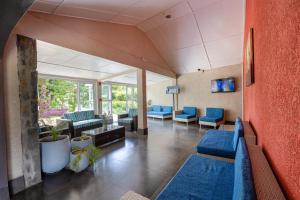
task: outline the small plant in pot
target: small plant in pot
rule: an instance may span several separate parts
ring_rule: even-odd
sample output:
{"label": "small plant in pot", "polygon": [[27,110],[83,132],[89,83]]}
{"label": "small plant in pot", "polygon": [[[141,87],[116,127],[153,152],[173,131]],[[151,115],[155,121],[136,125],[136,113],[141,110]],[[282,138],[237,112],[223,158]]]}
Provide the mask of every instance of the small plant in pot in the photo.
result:
{"label": "small plant in pot", "polygon": [[70,156],[70,160],[69,169],[77,173],[82,171],[86,169],[89,165],[91,171],[95,172],[95,164],[100,154],[100,150],[92,144],[84,148],[80,148],[76,147],[72,148],[72,150]]}
{"label": "small plant in pot", "polygon": [[105,113],[104,114],[102,118],[104,120],[102,122],[104,130],[107,130],[107,128],[109,121],[109,115]]}
{"label": "small plant in pot", "polygon": [[48,174],[55,173],[61,170],[69,163],[70,155],[70,143],[69,136],[65,135],[60,135],[61,131],[60,127],[56,126],[58,127],[53,127],[50,131],[50,136],[45,137],[41,139],[40,140],[41,153],[42,169],[43,172]]}
{"label": "small plant in pot", "polygon": [[83,134],[79,137],[73,138],[71,141],[71,147],[73,148],[78,147],[76,148],[80,148],[82,149],[87,147],[92,144],[93,144],[92,138],[93,137],[89,136]]}
{"label": "small plant in pot", "polygon": [[73,147],[70,156],[70,161],[69,168],[73,171],[77,173],[82,171],[86,169],[89,165],[89,161],[87,149],[86,148],[82,149],[78,148],[75,147],[74,149]]}

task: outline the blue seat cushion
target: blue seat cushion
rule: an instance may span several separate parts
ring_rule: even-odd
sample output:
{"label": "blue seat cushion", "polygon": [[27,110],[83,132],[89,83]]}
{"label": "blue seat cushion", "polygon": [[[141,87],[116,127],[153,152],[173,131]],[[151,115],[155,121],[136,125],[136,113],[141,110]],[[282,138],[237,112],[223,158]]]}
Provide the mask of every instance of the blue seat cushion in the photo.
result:
{"label": "blue seat cushion", "polygon": [[152,106],[152,111],[159,112],[161,112],[161,106],[155,105]]}
{"label": "blue seat cushion", "polygon": [[230,158],[234,158],[235,156],[235,150],[232,143],[234,135],[233,132],[229,131],[212,130],[208,130],[201,139],[197,145],[197,152],[200,153]]}
{"label": "blue seat cushion", "polygon": [[227,200],[232,199],[233,192],[234,170],[234,164],[224,161],[216,160],[195,155],[191,155],[176,174],[157,197],[156,200],[220,200]]}
{"label": "blue seat cushion", "polygon": [[91,119],[87,120],[84,120],[76,122],[73,123],[74,129],[76,129],[88,127],[96,125],[99,125],[99,127],[102,123],[102,119]]}
{"label": "blue seat cushion", "polygon": [[244,138],[240,138],[238,144],[236,156],[234,166],[234,179],[233,200],[237,200],[241,199],[246,200],[255,200],[256,196],[252,177],[251,163],[249,157],[247,149]]}
{"label": "blue seat cushion", "polygon": [[197,114],[197,108],[195,107],[183,107],[183,111],[182,114],[188,114],[186,115],[196,116]]}
{"label": "blue seat cushion", "polygon": [[199,121],[210,122],[215,122],[213,123],[218,122],[223,120],[223,118],[217,117],[211,117],[203,116],[205,117],[201,117],[199,120]]}
{"label": "blue seat cushion", "polygon": [[188,119],[196,117],[194,116],[196,115],[183,114],[179,114],[175,116],[175,118]]}
{"label": "blue seat cushion", "polygon": [[160,112],[150,111],[146,113],[148,114],[146,115],[151,115],[164,116],[172,115],[172,113],[166,112]]}
{"label": "blue seat cushion", "polygon": [[206,116],[209,117],[213,117],[222,118],[223,120],[224,116],[224,109],[222,108],[206,108]]}
{"label": "blue seat cushion", "polygon": [[162,106],[162,112],[169,113],[171,113],[171,115],[173,110],[171,106]]}

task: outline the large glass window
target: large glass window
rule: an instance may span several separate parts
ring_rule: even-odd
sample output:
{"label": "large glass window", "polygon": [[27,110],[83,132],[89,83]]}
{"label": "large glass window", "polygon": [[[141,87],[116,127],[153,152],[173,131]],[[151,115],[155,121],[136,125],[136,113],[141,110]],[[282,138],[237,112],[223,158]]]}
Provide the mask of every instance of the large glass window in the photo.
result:
{"label": "large glass window", "polygon": [[114,114],[118,114],[125,113],[127,112],[126,91],[126,87],[125,85],[113,84],[112,85],[112,113]]}
{"label": "large glass window", "polygon": [[136,86],[132,85],[123,84],[117,83],[105,83],[103,84],[102,85],[102,112],[105,113],[111,113],[115,115],[124,113],[128,112],[129,108],[137,108],[137,90]]}
{"label": "large glass window", "polygon": [[56,119],[61,117],[66,112],[71,112],[85,110],[94,110],[94,83],[86,83],[80,82],[73,80],[55,79],[49,78],[38,78],[38,92],[39,118],[43,120],[48,124],[55,124]]}
{"label": "large glass window", "polygon": [[94,85],[89,83],[79,83],[79,90],[80,98],[79,96],[80,109],[81,111],[86,110],[93,110],[94,108]]}

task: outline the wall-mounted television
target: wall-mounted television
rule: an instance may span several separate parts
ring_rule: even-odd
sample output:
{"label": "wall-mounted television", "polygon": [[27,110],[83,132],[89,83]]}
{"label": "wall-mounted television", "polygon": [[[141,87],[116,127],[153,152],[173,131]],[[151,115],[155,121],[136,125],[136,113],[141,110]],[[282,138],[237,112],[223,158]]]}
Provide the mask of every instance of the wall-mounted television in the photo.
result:
{"label": "wall-mounted television", "polygon": [[177,86],[168,86],[166,90],[166,94],[178,94],[180,92],[180,88]]}
{"label": "wall-mounted television", "polygon": [[211,80],[211,92],[214,93],[218,93],[235,92],[235,79],[233,78],[223,78],[225,79],[221,79]]}

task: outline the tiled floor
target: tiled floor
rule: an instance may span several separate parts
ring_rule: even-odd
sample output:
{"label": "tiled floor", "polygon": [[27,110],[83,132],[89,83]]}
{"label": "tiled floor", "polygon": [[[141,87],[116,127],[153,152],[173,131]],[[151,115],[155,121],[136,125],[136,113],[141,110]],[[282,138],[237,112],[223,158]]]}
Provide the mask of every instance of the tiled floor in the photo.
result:
{"label": "tiled floor", "polygon": [[149,132],[148,136],[141,136],[134,133],[126,133],[126,140],[113,144],[102,149],[102,155],[96,165],[94,170],[88,170],[78,174],[65,170],[54,175],[49,175],[45,177],[43,183],[33,187],[13,197],[14,200],[77,200],[117,200],[130,189],[149,198],[153,199],[176,172],[189,154],[195,152],[194,147],[204,131],[199,129],[197,125],[191,125],[187,127],[185,124],[174,123],[170,120],[166,121],[154,120],[148,120]]}

